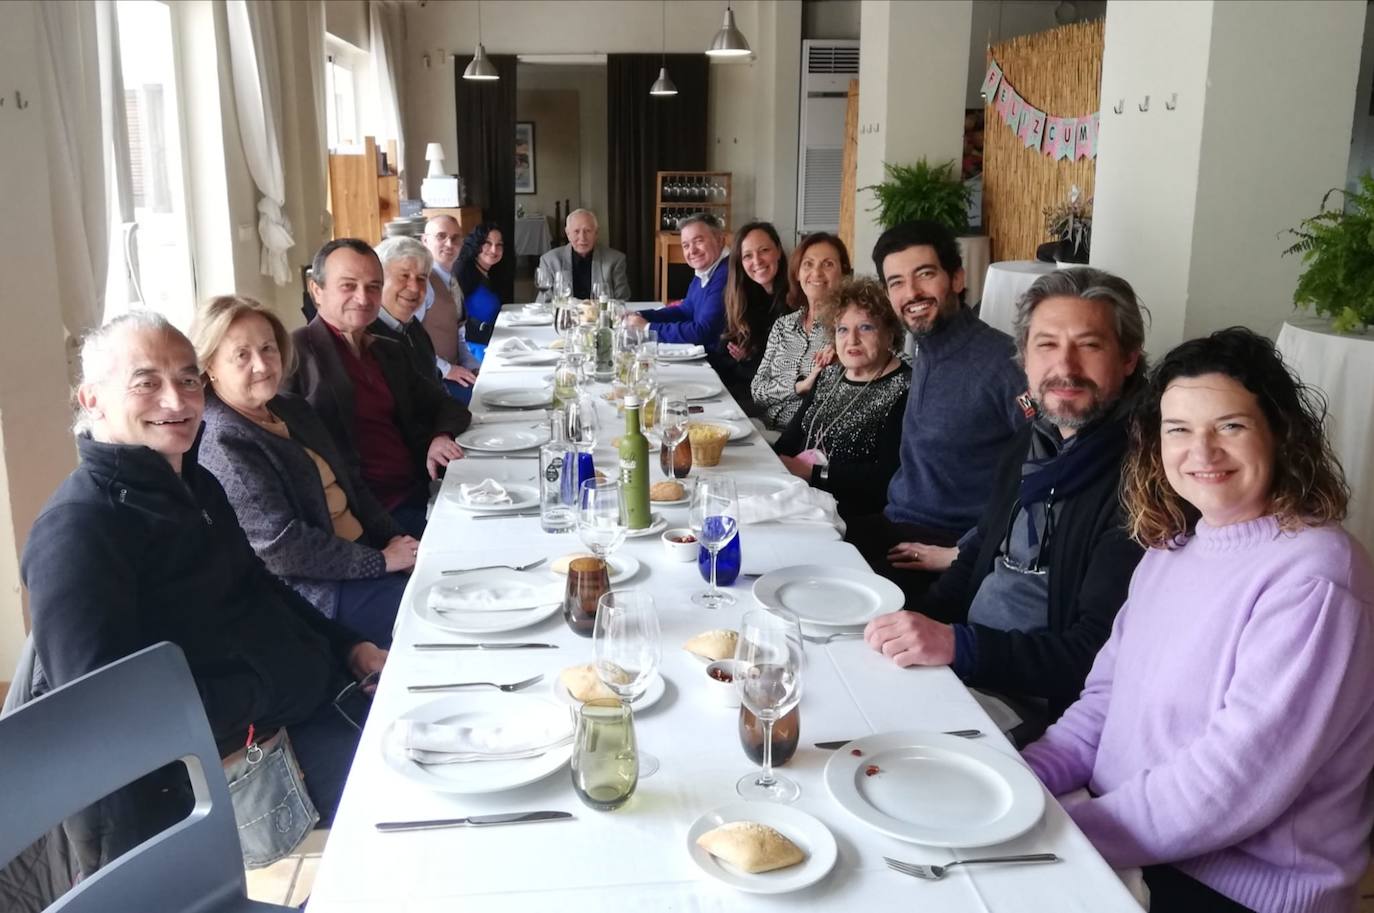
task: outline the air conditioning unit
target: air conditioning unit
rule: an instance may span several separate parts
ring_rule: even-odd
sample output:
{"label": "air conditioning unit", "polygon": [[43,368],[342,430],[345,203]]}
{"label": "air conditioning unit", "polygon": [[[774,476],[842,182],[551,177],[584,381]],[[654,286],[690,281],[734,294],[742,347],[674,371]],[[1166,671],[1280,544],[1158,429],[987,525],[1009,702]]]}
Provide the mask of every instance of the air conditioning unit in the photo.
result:
{"label": "air conditioning unit", "polygon": [[837,232],[839,227],[848,84],[859,74],[859,40],[804,40],[802,44],[797,203],[797,231],[799,237],[817,231]]}

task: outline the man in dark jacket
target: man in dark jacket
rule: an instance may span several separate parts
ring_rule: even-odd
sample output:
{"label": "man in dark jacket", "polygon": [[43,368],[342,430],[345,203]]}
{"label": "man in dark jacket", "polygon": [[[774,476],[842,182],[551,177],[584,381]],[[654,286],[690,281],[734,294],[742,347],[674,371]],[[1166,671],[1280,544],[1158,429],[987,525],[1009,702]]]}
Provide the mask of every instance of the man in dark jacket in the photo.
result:
{"label": "man in dark jacket", "polygon": [[[29,591],[35,661],[31,684],[34,697],[156,642],[172,641],[184,651],[222,757],[227,757],[287,726],[315,803],[325,821],[333,816],[359,734],[336,713],[331,701],[346,684],[381,670],[387,654],[324,617],[268,572],[252,550],[217,480],[196,463],[195,450],[204,404],[203,383],[190,342],[160,316],[142,310],[112,321],[83,343],[78,428],[81,463],[49,500],[32,528],[22,559],[23,582]],[[91,871],[187,813],[191,800],[185,779],[166,769],[152,774],[67,823],[85,871]]]}
{"label": "man in dark jacket", "polygon": [[419,375],[398,343],[372,335],[368,329],[378,317],[383,283],[382,268],[375,252],[365,242],[348,238],[328,241],[314,257],[310,289],[319,311],[309,325],[292,333],[300,364],[286,388],[308,400],[335,439],[341,453],[354,464],[373,493],[407,532],[418,538],[423,534],[430,480],[437,478],[441,468],[464,454],[453,438],[467,428],[472,417],[464,406],[446,395],[431,378]]}
{"label": "man in dark jacket", "polygon": [[375,248],[383,270],[383,286],[379,314],[368,330],[373,336],[393,340],[405,351],[413,367],[418,373],[439,383],[441,379],[436,362],[434,344],[426,328],[416,316],[423,305],[432,263],[432,256],[424,245],[410,237],[392,237],[385,240]]}
{"label": "man in dark jacket", "polygon": [[[948,664],[970,686],[996,692],[1020,721],[1012,731],[1019,744],[1032,740],[1075,699],[1125,597],[1131,575],[1142,553],[1127,534],[1118,494],[1122,461],[1126,452],[1129,399],[1144,377],[1144,318],[1132,288],[1123,280],[1099,270],[1078,267],[1041,277],[1020,301],[1016,326],[1018,353],[1024,364],[1040,417],[1015,437],[1003,455],[988,506],[972,535],[965,538],[955,563],[920,600],[870,622],[864,637],[870,645],[903,666]],[[929,617],[960,619],[946,625]]]}

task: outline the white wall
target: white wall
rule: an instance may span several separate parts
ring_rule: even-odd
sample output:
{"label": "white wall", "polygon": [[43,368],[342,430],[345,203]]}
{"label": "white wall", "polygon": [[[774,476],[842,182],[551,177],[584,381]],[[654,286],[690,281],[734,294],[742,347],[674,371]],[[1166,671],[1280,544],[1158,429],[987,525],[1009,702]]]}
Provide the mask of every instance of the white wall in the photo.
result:
{"label": "white wall", "polygon": [[[580,191],[573,199],[573,206],[590,208],[597,214],[603,241],[609,238],[610,231],[607,172],[606,71],[604,65],[577,66],[520,64],[517,85],[519,90],[561,89],[576,90],[579,115],[579,149]],[[551,201],[544,205],[545,215],[553,218],[553,206]],[[520,197],[517,202],[532,198]],[[536,136],[537,146],[541,142]]]}
{"label": "white wall", "polygon": [[860,22],[861,0],[803,0],[803,25],[802,38],[807,39],[839,39],[856,40],[860,38],[861,26]]}

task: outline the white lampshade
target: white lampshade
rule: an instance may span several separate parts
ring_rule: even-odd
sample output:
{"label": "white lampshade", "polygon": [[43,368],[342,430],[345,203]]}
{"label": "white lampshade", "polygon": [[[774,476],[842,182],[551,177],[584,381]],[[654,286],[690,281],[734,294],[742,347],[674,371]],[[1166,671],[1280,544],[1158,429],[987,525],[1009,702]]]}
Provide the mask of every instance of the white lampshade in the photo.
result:
{"label": "white lampshade", "polygon": [[425,158],[429,163],[428,177],[441,177],[445,176],[442,164],[445,158],[444,151],[440,143],[431,142],[427,144]]}

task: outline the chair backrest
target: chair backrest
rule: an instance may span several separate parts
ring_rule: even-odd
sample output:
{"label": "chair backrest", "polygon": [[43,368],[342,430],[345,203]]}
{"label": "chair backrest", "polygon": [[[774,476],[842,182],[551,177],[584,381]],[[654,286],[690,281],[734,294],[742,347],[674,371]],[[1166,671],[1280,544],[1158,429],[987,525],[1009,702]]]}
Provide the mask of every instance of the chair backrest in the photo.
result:
{"label": "chair backrest", "polygon": [[190,815],[117,858],[58,899],[48,910],[69,913],[206,911],[243,907],[245,879],[235,818],[219,755],[197,690],[181,649],[166,641],[140,651],[49,692],[0,719],[0,789],[4,811],[0,819],[0,868],[63,819],[143,776],[175,761],[185,761],[196,801]]}

